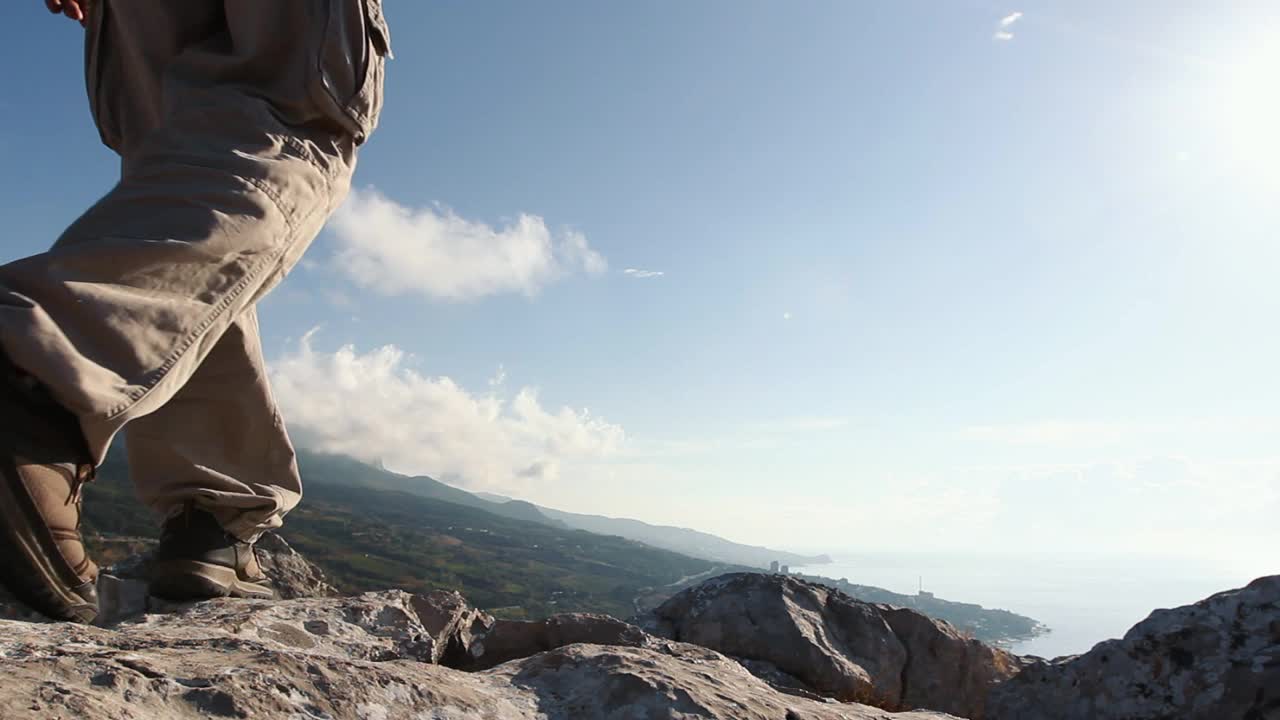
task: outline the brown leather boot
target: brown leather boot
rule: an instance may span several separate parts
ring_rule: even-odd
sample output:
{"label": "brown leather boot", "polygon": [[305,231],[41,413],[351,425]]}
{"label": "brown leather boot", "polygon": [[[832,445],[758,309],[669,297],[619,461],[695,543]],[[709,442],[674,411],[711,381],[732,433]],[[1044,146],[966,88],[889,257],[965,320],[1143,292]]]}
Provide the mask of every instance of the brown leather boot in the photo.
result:
{"label": "brown leather boot", "polygon": [[94,470],[76,418],[52,399],[34,379],[12,366],[0,352],[0,583],[37,611],[56,619],[90,623],[97,617],[98,605],[95,586],[98,570],[86,552],[79,529],[82,485],[93,478]]}
{"label": "brown leather boot", "polygon": [[252,545],[226,533],[211,514],[187,504],[182,512],[166,521],[152,564],[149,590],[151,594],[171,600],[188,601],[227,597],[262,599],[273,599],[275,594],[257,561]]}

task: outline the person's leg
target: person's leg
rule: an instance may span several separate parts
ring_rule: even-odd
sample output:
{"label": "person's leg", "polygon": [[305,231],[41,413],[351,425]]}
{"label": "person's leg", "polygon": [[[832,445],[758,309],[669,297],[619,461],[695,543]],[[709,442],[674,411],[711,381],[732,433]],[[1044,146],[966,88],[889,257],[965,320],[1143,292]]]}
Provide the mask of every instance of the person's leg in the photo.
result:
{"label": "person's leg", "polygon": [[[223,28],[177,54],[162,74],[159,118],[141,118],[125,100],[152,88],[134,88],[135,79],[149,77],[128,65],[99,61],[100,66],[120,70],[101,79],[94,99],[103,136],[122,153],[122,177],[118,185],[66,231],[51,251],[0,267],[0,342],[15,364],[37,377],[80,420],[91,451],[100,458],[112,436],[128,421],[159,409],[189,380],[226,328],[279,279],[310,242],[346,192],[354,159],[354,143],[319,111],[307,116],[311,40],[296,26],[308,24],[308,9],[324,3],[292,0],[263,3],[236,0],[212,18]],[[145,40],[158,7],[187,5],[149,0],[103,0],[94,14],[102,13],[103,52]],[[279,76],[292,76],[294,83],[278,88]],[[284,123],[294,113],[303,125]],[[278,104],[271,101],[272,90],[283,96]],[[269,57],[264,61],[251,54],[256,49]],[[262,74],[266,87],[253,86]]]}
{"label": "person's leg", "polygon": [[302,491],[294,451],[271,393],[262,354],[255,310],[249,309],[231,325],[181,390],[157,411],[130,422],[125,429],[129,465],[140,499],[165,519],[174,516],[190,503],[211,512],[227,530],[243,540],[253,540],[262,529],[278,527],[284,514],[298,503]]}
{"label": "person's leg", "polygon": [[153,594],[179,600],[224,596],[268,598],[275,595],[257,565],[251,546],[263,529],[280,526],[283,516],[300,500],[302,489],[293,449],[270,391],[259,338],[256,312],[251,307],[230,326],[182,389],[159,410],[130,422],[125,429],[129,466],[140,498],[166,520],[152,568],[150,590]]}
{"label": "person's leg", "polygon": [[[128,422],[159,411],[190,381],[227,332],[294,264],[347,191],[358,144],[373,129],[381,102],[382,62],[388,48],[378,0],[183,0],[97,0],[90,19],[89,95],[104,141],[122,154],[122,180],[68,230],[51,251],[0,267],[0,348],[20,371],[31,377],[79,421],[88,458],[100,462],[114,434]],[[204,494],[231,526],[230,512],[259,520],[240,522],[239,534],[276,525],[288,497],[272,500],[272,512],[234,507],[233,495]],[[206,459],[226,445],[221,437],[189,437]],[[215,414],[246,388],[228,388],[205,411]],[[244,459],[224,459],[214,467],[237,467]],[[247,396],[261,400],[270,396],[249,387]]]}
{"label": "person's leg", "polygon": [[[98,611],[94,584],[98,570],[86,554],[80,534],[80,486],[94,474],[94,455],[84,441],[80,418],[65,407],[76,389],[49,381],[56,376],[89,388],[112,380],[109,370],[80,363],[62,352],[79,342],[74,326],[67,335],[54,325],[56,318],[74,313],[82,300],[71,295],[71,284],[87,280],[61,268],[52,254],[0,269],[0,315],[0,465],[0,582],[36,609],[55,618],[92,622]],[[132,139],[140,139],[160,114],[160,72],[182,48],[219,31],[221,0],[194,0],[157,9],[144,43],[106,32],[104,4],[97,3],[89,23],[87,55],[92,99],[102,77],[129,77],[129,92],[113,95],[119,127]],[[30,293],[19,285],[29,271],[35,276]],[[100,52],[109,35],[116,49],[113,53]],[[104,325],[111,321],[111,313],[101,313],[97,319]],[[60,295],[58,284],[65,277],[68,291]],[[97,352],[121,352],[118,344],[110,350]]]}

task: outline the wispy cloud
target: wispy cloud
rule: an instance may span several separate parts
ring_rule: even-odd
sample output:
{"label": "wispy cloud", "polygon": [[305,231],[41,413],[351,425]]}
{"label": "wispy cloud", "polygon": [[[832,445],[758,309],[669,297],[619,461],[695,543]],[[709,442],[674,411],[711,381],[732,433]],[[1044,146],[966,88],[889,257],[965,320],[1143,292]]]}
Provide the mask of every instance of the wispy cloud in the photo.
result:
{"label": "wispy cloud", "polygon": [[643,279],[659,277],[666,275],[664,271],[658,271],[633,268],[628,268],[623,271],[624,274],[634,278]]}
{"label": "wispy cloud", "polygon": [[417,208],[406,207],[373,190],[354,191],[330,224],[340,247],[333,260],[334,267],[361,286],[385,295],[419,294],[436,300],[467,301],[490,295],[515,292],[531,296],[550,283],[576,273],[599,274],[608,267],[605,258],[591,247],[583,234],[573,231],[552,232],[541,217],[524,213],[501,228],[460,217],[451,210],[437,206]]}
{"label": "wispy cloud", "polygon": [[1014,24],[1023,17],[1023,13],[1020,11],[1016,11],[1002,18],[999,23],[1001,27],[1006,28]]}
{"label": "wispy cloud", "polygon": [[1204,417],[1200,418],[1165,419],[1157,421],[1129,420],[1039,420],[1020,423],[969,426],[963,431],[967,439],[1019,446],[1062,447],[1103,446],[1143,441],[1151,438],[1176,435],[1215,436],[1239,436],[1264,434],[1280,432],[1280,419],[1271,418],[1223,417]]}
{"label": "wispy cloud", "polygon": [[369,461],[381,461],[397,471],[426,474],[474,489],[529,494],[531,482],[555,482],[563,469],[611,457],[624,441],[624,430],[586,411],[564,407],[551,411],[542,405],[535,389],[526,386],[508,398],[502,391],[506,373],[500,368],[484,393],[470,392],[448,377],[428,377],[411,368],[409,356],[393,345],[362,352],[349,345],[330,353],[314,349],[310,332],[295,347],[271,364],[272,384],[287,420],[302,444],[322,451],[346,454]]}
{"label": "wispy cloud", "polygon": [[998,28],[993,35],[993,39],[1000,41],[1007,41],[1012,40],[1015,36],[1011,29],[1013,25],[1019,21],[1023,16],[1022,11],[1016,11],[1001,18],[998,24]]}

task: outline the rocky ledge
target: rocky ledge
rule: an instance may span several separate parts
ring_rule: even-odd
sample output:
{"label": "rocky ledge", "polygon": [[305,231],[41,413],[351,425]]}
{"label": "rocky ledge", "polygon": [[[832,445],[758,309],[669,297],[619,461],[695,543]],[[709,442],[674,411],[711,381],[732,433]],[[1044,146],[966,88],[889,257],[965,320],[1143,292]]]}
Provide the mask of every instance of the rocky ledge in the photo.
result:
{"label": "rocky ledge", "polygon": [[1193,605],[1157,611],[1131,629],[1122,639],[1105,641],[1083,655],[1048,661],[1037,659],[1018,675],[994,691],[991,701],[991,716],[1013,720],[1126,720],[1140,718],[1176,718],[1180,720],[1280,720],[1280,575],[1257,579],[1242,589],[1219,593]]}
{"label": "rocky ledge", "polygon": [[600,615],[565,614],[534,622],[496,620],[447,590],[418,596],[395,590],[339,598],[321,572],[276,537],[262,543],[260,556],[284,599],[273,601],[222,600],[176,606],[145,595],[145,557],[109,569],[100,583],[107,610],[101,628],[44,622],[0,596],[0,697],[0,718],[287,718],[375,720],[396,718],[469,719],[705,718],[779,720],[939,720],[956,716],[1002,720],[1101,718],[1280,718],[1280,578],[1268,578],[1185,609],[1158,612],[1120,641],[1102,644],[1088,654],[1051,663],[990,648],[914,611],[856,601],[839,592],[791,578],[752,574],[723,575],[681,593],[635,624]]}
{"label": "rocky ledge", "polygon": [[259,556],[284,599],[273,601],[218,600],[179,606],[145,595],[145,556],[108,569],[100,582],[107,610],[101,628],[42,621],[9,598],[0,597],[0,621],[0,718],[144,720],[193,717],[385,720],[396,718],[469,719],[701,718],[791,720],[941,720],[950,716],[932,712],[890,714],[870,706],[799,697],[777,691],[734,660],[711,649],[655,637],[634,626],[607,616],[567,614],[536,622],[501,621],[469,606],[458,593],[441,591],[419,596],[393,590],[338,598],[319,571],[277,537],[260,544]]}
{"label": "rocky ledge", "polygon": [[[723,655],[691,645],[662,641],[647,647],[574,644],[538,653],[479,672],[466,672],[436,664],[463,618],[449,610],[453,596],[423,597],[392,591],[351,597],[262,601],[213,601],[190,606],[169,614],[153,614],[108,628],[0,621],[0,718],[113,718],[117,720],[205,717],[242,718],[321,718],[363,720],[399,718],[664,718],[675,717],[846,720],[884,718],[886,714],[870,707],[821,703],[780,694]],[[902,720],[944,717],[930,713],[909,713]]]}
{"label": "rocky ledge", "polygon": [[970,718],[984,717],[986,697],[994,686],[1017,673],[1022,663],[1016,656],[964,636],[948,624],[907,609],[858,601],[836,590],[787,576],[740,573],[721,576],[679,593],[659,607],[642,624],[661,636],[710,648],[747,661],[743,664],[782,689],[794,688],[839,700],[862,702],[889,709],[931,708]]}

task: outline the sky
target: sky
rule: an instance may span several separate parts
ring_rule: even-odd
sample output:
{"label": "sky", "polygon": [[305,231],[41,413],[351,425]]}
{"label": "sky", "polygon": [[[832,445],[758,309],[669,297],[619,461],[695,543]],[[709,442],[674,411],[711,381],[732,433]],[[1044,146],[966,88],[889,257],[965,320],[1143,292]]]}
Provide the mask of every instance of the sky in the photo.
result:
{"label": "sky", "polygon": [[[567,509],[696,527],[740,541],[804,550],[1151,553],[1197,557],[1228,573],[1276,573],[1280,504],[1280,240],[1279,4],[1263,1],[714,0],[631,3],[385,0],[394,46],[381,127],[363,150],[352,195],[292,274],[259,307],[276,393],[298,443],[379,461],[394,469]],[[41,251],[114,181],[118,160],[98,144],[83,97],[82,30],[27,0],[6,4],[0,42],[11,89],[0,96],[0,210],[6,219],[5,260]]]}

